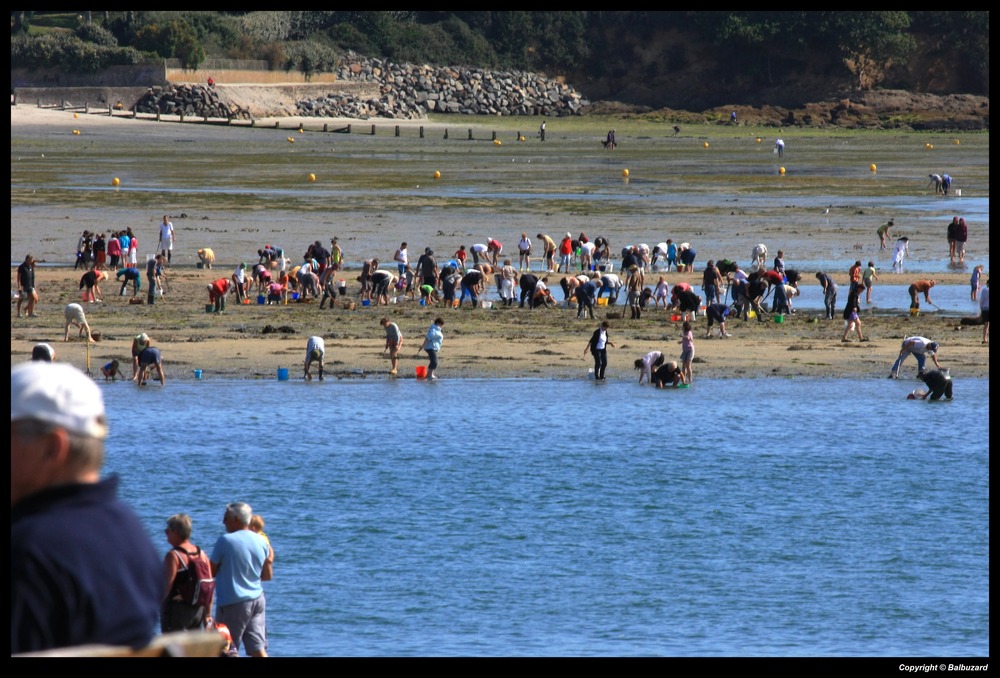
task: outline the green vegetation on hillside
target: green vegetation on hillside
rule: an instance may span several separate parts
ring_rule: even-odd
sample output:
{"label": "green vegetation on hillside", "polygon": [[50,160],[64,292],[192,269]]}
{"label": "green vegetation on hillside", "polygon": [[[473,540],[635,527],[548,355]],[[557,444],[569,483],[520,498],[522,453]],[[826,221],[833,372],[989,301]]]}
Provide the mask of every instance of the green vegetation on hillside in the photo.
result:
{"label": "green vegetation on hillside", "polygon": [[[823,11],[641,11],[619,12],[585,11],[432,11],[102,12],[63,13],[11,12],[11,68],[57,67],[72,72],[91,72],[110,65],[174,57],[194,69],[207,58],[266,60],[272,69],[310,73],[335,71],[347,51],[392,61],[535,71],[628,90],[629,82],[655,87],[694,87],[683,79],[694,71],[717,91],[749,92],[806,81],[861,90],[884,87],[921,91],[933,85],[943,95],[941,82],[956,83],[952,91],[989,95],[989,12]],[[918,56],[931,58],[935,67],[934,84],[924,65],[906,67]]]}

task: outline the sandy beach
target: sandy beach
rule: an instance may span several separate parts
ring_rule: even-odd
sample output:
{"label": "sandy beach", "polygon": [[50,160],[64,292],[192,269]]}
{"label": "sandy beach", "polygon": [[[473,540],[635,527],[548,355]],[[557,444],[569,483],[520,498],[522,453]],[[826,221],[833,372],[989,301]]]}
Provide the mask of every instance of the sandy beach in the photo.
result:
{"label": "sandy beach", "polygon": [[[443,261],[458,247],[495,234],[513,251],[520,232],[606,234],[614,243],[657,242],[662,232],[701,243],[695,274],[664,274],[670,284],[683,280],[698,288],[705,259],[730,255],[746,261],[749,243],[768,242],[772,253],[784,246],[791,260],[843,260],[831,274],[841,287],[840,305],[846,300],[847,269],[855,258],[874,257],[873,230],[887,218],[896,217],[921,245],[943,249],[943,223],[869,207],[870,195],[842,199],[823,212],[809,198],[809,185],[771,199],[771,208],[759,209],[745,184],[725,195],[725,180],[710,172],[700,179],[719,183],[718,194],[694,195],[685,203],[639,207],[666,181],[634,170],[628,196],[612,210],[590,196],[620,182],[619,169],[624,162],[643,168],[646,156],[582,154],[577,145],[589,130],[554,133],[547,147],[509,144],[509,160],[488,167],[486,142],[472,150],[442,139],[396,142],[392,138],[305,134],[295,138],[288,131],[147,122],[22,106],[11,108],[12,166],[12,292],[16,287],[16,265],[29,252],[45,263],[37,266],[38,318],[18,318],[11,307],[11,363],[27,359],[35,342],[52,343],[59,358],[98,374],[101,365],[114,358],[127,362],[132,335],[145,331],[163,351],[167,379],[193,379],[196,368],[207,378],[272,379],[280,366],[300,377],[307,338],[315,333],[326,338],[328,372],[342,378],[385,378],[389,368],[379,318],[389,316],[404,332],[399,374],[410,378],[427,357],[415,353],[427,328],[438,314],[445,318],[440,378],[584,378],[593,361],[583,350],[596,323],[608,316],[617,348],[610,350],[609,379],[637,379],[631,363],[651,349],[679,357],[680,325],[662,311],[649,311],[638,321],[617,317],[622,308],[600,309],[596,321],[577,319],[573,309],[442,309],[409,302],[374,308],[359,305],[355,270],[344,271],[354,308],[319,309],[318,301],[275,306],[229,304],[225,315],[206,314],[207,285],[218,277],[228,278],[238,261],[256,262],[255,250],[266,242],[282,242],[294,260],[312,240],[341,239],[349,264],[375,255],[387,262],[401,239],[409,240],[411,255],[431,245]],[[919,315],[862,313],[866,342],[842,342],[843,320],[822,320],[819,313],[799,312],[782,324],[730,321],[731,338],[705,340],[705,319],[696,321],[695,380],[741,377],[836,377],[885,378],[905,336],[922,335],[941,341],[940,361],[956,377],[989,375],[989,353],[978,326],[963,324],[961,317],[925,310]],[[80,270],[72,270],[72,253],[81,232],[133,227],[143,241],[142,252],[154,250],[158,222],[164,213],[170,214],[178,234],[165,297],[152,306],[129,304],[112,279],[103,284],[104,303],[85,304],[90,323],[103,337],[89,348],[74,334],[63,342],[63,308],[80,300]],[[500,212],[501,206],[525,191],[520,181],[550,193],[560,181],[581,196],[573,202],[560,195],[540,214],[536,204]],[[614,175],[595,188],[582,188],[575,172],[557,173],[560,142],[571,162]],[[988,196],[988,135],[985,158],[970,159],[966,192]],[[461,171],[464,184],[425,195],[417,183],[434,186],[428,167],[444,167],[446,177]],[[968,285],[967,269],[925,275],[918,271],[897,282],[932,276],[941,284]],[[220,143],[242,156],[230,174],[199,165],[220,161]],[[197,268],[196,249],[212,246],[220,257],[214,270]],[[988,261],[988,224],[977,224],[976,254]],[[524,178],[511,172],[530,163],[554,170]],[[309,166],[322,167],[320,187],[302,186]],[[492,185],[471,201],[464,194],[475,183]],[[671,178],[680,193],[695,179]],[[109,176],[122,176],[122,191],[111,190]],[[563,298],[554,274],[549,280],[557,301]],[[256,176],[274,169],[270,185]],[[748,180],[766,195],[759,176]],[[233,186],[244,175],[247,193]],[[802,284],[817,284],[809,269]],[[474,132],[486,138],[493,123]],[[189,187],[176,188],[186,174]]]}

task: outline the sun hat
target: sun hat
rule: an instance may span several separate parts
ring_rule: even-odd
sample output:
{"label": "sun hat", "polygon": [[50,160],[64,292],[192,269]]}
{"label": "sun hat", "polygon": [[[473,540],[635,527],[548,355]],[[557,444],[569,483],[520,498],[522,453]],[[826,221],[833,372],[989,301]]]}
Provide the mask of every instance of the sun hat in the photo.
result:
{"label": "sun hat", "polygon": [[70,433],[104,439],[108,433],[103,398],[100,389],[93,380],[78,369],[68,364],[33,361],[19,365],[11,369],[11,422],[28,419],[38,420],[62,428]]}

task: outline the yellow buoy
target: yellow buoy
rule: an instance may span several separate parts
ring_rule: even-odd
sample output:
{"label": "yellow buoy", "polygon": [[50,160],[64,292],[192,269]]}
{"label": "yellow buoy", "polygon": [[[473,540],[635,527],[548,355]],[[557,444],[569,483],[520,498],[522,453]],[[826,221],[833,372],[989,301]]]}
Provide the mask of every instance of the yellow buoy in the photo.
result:
{"label": "yellow buoy", "polygon": [[628,177],[630,173],[628,169],[623,169],[622,172],[622,176],[624,177]]}
{"label": "yellow buoy", "polygon": [[780,167],[779,170],[779,174],[781,175],[785,175],[786,171],[786,168],[784,167]]}
{"label": "yellow buoy", "polygon": [[305,133],[303,128],[299,128],[298,131],[301,134]]}
{"label": "yellow buoy", "polygon": [[960,140],[958,139],[954,139],[954,144],[956,145],[960,145]]}
{"label": "yellow buoy", "polygon": [[872,163],[870,166],[870,171],[874,173],[877,171],[877,167],[876,164]]}
{"label": "yellow buoy", "polygon": [[439,171],[435,171],[433,176],[436,180],[441,178],[441,172]]}
{"label": "yellow buoy", "polygon": [[75,119],[80,117],[78,113],[74,113],[73,116]]}
{"label": "yellow buoy", "polygon": [[315,182],[316,180],[316,176],[314,173],[310,173],[308,176],[308,180],[311,182]]}
{"label": "yellow buoy", "polygon": [[522,135],[519,137],[519,141],[522,142],[526,141],[526,138]]}
{"label": "yellow buoy", "polygon": [[75,129],[71,131],[73,135],[79,135],[81,134],[80,130]]}
{"label": "yellow buoy", "polygon": [[755,140],[757,144],[758,144],[762,143],[762,139],[759,137],[758,136]]}
{"label": "yellow buoy", "polygon": [[295,139],[292,137],[287,137],[287,141],[290,143],[295,143]]}
{"label": "yellow buoy", "polygon": [[120,180],[118,177],[114,177],[112,181],[112,186],[114,186],[116,187],[120,185]]}
{"label": "yellow buoy", "polygon": [[703,148],[709,148],[709,142],[704,142],[703,146],[705,147]]}
{"label": "yellow buoy", "polygon": [[925,145],[925,149],[933,149],[933,145],[929,143],[926,143]]}

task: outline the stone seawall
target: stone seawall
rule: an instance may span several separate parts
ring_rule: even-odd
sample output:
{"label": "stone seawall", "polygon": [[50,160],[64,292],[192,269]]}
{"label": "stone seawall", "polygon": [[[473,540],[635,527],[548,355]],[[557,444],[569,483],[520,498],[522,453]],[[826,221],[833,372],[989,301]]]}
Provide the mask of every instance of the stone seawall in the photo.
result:
{"label": "stone seawall", "polygon": [[365,98],[337,93],[321,98],[299,102],[297,114],[301,116],[366,118],[373,117],[404,119],[419,119],[432,112],[468,115],[492,115],[496,116],[535,115],[556,117],[580,114],[589,103],[584,96],[563,82],[534,73],[515,71],[492,71],[475,68],[434,67],[425,65],[395,64],[377,59],[357,58],[342,67],[338,72],[339,82],[369,83],[378,86],[378,96]]}

